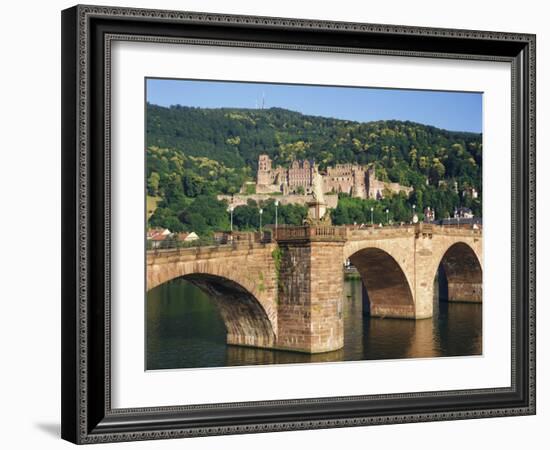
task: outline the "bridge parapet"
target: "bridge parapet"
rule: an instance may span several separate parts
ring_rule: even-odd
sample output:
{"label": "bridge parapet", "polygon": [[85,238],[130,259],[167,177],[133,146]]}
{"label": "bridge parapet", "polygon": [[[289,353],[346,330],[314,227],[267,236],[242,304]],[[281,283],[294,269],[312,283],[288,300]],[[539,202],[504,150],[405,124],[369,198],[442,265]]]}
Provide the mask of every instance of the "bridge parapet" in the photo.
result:
{"label": "bridge parapet", "polygon": [[417,224],[418,228],[417,232],[451,236],[481,237],[483,233],[482,227],[478,225],[478,227],[474,228],[470,225],[461,227],[455,226],[444,225],[422,224]]}
{"label": "bridge parapet", "polygon": [[273,250],[275,244],[269,243],[260,243],[245,241],[235,241],[230,243],[206,246],[169,248],[159,248],[147,251],[147,256],[148,264],[152,264],[160,260],[179,260],[183,261],[189,259],[210,259],[216,257],[220,257],[225,254],[233,256],[240,254],[245,254],[251,251],[259,249],[269,249]]}
{"label": "bridge parapet", "polygon": [[379,239],[382,239],[398,237],[410,237],[415,234],[415,230],[414,226],[410,226],[383,227],[374,227],[347,229],[347,240]]}
{"label": "bridge parapet", "polygon": [[330,241],[343,242],[346,238],[346,228],[342,227],[326,225],[320,225],[318,226],[282,226],[274,230],[274,234],[276,241],[281,242],[314,241]]}
{"label": "bridge parapet", "polygon": [[482,237],[482,228],[444,226],[425,223],[419,223],[412,225],[389,226],[381,227],[365,227],[361,228],[355,227],[346,227],[346,240],[381,239],[386,239],[398,237],[411,237],[414,235],[416,238],[421,237],[428,237],[432,235],[439,235],[459,237]]}

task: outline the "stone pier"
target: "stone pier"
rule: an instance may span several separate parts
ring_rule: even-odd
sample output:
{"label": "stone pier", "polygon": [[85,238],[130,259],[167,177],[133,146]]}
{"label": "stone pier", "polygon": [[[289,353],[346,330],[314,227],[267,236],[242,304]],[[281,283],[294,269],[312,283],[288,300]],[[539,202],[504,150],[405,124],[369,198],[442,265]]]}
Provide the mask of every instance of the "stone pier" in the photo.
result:
{"label": "stone pier", "polygon": [[302,227],[287,234],[280,232],[278,238],[281,260],[279,279],[278,318],[278,328],[277,347],[279,348],[310,353],[319,353],[337,350],[343,347],[344,342],[343,327],[343,276],[341,260],[334,256],[341,254],[345,240],[343,233],[334,233],[335,227]]}

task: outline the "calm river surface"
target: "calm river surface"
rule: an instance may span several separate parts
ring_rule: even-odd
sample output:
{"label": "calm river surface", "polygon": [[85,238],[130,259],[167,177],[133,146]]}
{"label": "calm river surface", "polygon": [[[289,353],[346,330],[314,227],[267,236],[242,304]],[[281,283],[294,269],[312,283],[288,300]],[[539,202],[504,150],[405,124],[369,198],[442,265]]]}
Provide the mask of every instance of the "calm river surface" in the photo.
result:
{"label": "calm river surface", "polygon": [[362,315],[361,280],[345,281],[344,317],[345,343],[343,350],[314,355],[239,347],[226,345],[224,324],[214,302],[199,289],[183,280],[175,280],[151,290],[147,297],[147,369],[189,368],[271,364],[365,360],[477,355],[482,353],[482,309],[480,304],[454,303],[441,302],[434,298],[434,319],[411,320],[370,318]]}

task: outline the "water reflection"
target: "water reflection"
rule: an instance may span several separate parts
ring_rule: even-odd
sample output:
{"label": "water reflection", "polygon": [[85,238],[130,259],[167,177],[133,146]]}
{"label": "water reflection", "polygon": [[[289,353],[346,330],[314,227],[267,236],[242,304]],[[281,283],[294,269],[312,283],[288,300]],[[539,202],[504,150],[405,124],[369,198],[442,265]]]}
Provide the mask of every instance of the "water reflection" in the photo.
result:
{"label": "water reflection", "polygon": [[214,301],[196,287],[182,280],[175,280],[149,291],[147,298],[147,369],[191,368],[270,364],[413,358],[442,356],[481,355],[481,324],[482,308],[480,304],[439,302],[437,297],[434,301],[434,318],[418,320],[372,318],[363,314],[361,280],[346,280],[345,285],[344,312],[344,348],[334,352],[312,355],[290,352],[267,350],[225,345],[225,326]]}

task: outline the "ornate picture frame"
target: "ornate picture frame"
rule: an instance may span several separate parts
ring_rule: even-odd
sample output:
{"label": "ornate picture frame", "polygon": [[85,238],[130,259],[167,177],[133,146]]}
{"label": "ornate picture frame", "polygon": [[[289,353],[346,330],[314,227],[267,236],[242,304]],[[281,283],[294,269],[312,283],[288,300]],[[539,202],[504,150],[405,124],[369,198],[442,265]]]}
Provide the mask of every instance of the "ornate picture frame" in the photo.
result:
{"label": "ornate picture frame", "polygon": [[[524,34],[291,19],[91,6],[78,6],[62,11],[62,437],[77,444],[339,427],[535,414],[535,35]],[[511,190],[512,269],[511,306],[511,385],[504,387],[386,394],[269,400],[129,408],[112,408],[111,301],[111,166],[111,45],[117,41],[152,42],[162,45],[185,42],[200,45],[396,56],[506,62],[511,65],[511,140],[512,157]]]}

